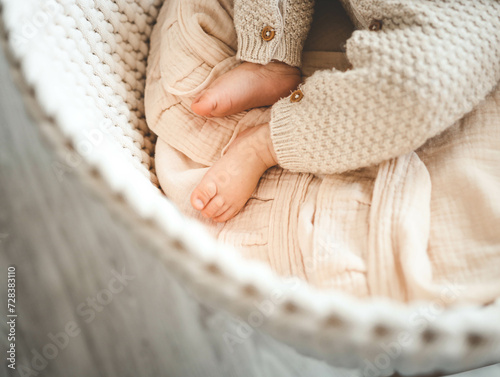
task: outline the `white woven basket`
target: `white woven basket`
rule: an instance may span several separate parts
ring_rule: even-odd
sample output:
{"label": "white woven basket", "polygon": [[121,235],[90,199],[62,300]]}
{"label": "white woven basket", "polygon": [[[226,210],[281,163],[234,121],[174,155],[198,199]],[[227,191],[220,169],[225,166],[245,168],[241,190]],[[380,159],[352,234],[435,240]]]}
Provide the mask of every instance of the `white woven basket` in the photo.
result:
{"label": "white woven basket", "polygon": [[29,108],[42,130],[61,154],[62,163],[53,167],[61,174],[70,169],[78,172],[126,222],[144,242],[148,242],[157,253],[157,257],[187,286],[206,301],[241,317],[251,326],[259,328],[306,354],[323,359],[337,366],[358,368],[366,376],[427,373],[438,371],[449,373],[500,362],[500,300],[486,307],[464,306],[445,309],[439,300],[408,305],[381,299],[359,300],[341,293],[321,292],[297,280],[283,281],[264,265],[243,260],[237,252],[211,238],[199,223],[184,217],[159,191],[155,174],[153,156],[155,138],[148,129],[144,119],[143,96],[149,36],[162,0],[0,0],[3,41],[18,83]]}

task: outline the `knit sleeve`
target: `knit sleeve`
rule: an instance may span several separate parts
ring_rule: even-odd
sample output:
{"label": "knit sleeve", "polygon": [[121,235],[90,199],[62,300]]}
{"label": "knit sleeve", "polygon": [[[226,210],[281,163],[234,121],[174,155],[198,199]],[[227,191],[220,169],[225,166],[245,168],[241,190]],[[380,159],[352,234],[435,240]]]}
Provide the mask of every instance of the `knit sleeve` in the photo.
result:
{"label": "knit sleeve", "polygon": [[392,4],[367,10],[373,21],[369,29],[356,31],[347,43],[347,55],[353,66],[352,70],[344,72],[334,70],[320,71],[311,76],[297,92],[273,105],[270,127],[272,140],[280,165],[290,171],[330,174],[365,167],[409,152],[418,148],[428,139],[443,131],[470,111],[492,90],[500,78],[500,2],[489,0],[455,0],[452,7],[447,0],[414,2],[385,2]]}
{"label": "knit sleeve", "polygon": [[277,60],[293,66],[300,66],[302,51],[312,19],[314,0],[235,0],[234,22],[238,38],[238,47],[237,58],[245,61],[262,64],[266,64],[273,60]]}

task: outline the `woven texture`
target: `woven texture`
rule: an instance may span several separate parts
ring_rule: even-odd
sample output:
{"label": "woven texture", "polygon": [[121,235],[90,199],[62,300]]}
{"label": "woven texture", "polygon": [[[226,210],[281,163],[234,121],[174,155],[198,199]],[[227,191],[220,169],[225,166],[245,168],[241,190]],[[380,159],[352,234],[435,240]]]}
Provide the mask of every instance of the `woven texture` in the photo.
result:
{"label": "woven texture", "polygon": [[93,1],[45,1],[29,0],[24,3],[26,8],[14,7],[14,1],[6,1],[6,21],[14,30],[10,40],[13,51],[20,57],[41,53],[43,48],[44,58],[37,61],[33,58],[25,62],[24,68],[30,80],[43,80],[44,84],[38,98],[55,117],[57,104],[67,104],[67,110],[78,108],[79,112],[74,112],[74,118],[78,118],[80,114],[85,114],[84,119],[74,119],[83,123],[82,129],[87,135],[76,147],[83,154],[92,155],[104,138],[115,140],[127,160],[146,177],[156,183],[152,156],[154,148],[155,135],[150,132],[145,122],[143,100],[149,36],[157,14],[161,0],[146,0],[139,2],[97,0]]}

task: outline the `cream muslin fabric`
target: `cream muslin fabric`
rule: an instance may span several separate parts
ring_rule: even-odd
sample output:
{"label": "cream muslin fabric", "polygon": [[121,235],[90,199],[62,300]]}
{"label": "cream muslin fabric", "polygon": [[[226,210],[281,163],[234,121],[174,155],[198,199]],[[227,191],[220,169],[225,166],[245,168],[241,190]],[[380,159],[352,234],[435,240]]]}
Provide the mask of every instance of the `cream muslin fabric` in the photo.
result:
{"label": "cream muslin fabric", "polygon": [[[146,117],[149,127],[157,134],[156,157],[157,174],[164,192],[186,214],[202,221],[215,237],[238,248],[245,257],[267,263],[279,274],[297,276],[320,288],[340,290],[358,296],[384,296],[403,301],[438,298],[445,304],[466,301],[487,303],[500,296],[500,276],[497,272],[500,261],[500,152],[500,92],[497,88],[481,105],[441,135],[429,141],[419,150],[375,166],[341,174],[322,176],[291,172],[275,167],[266,172],[246,206],[236,217],[224,224],[217,224],[200,216],[189,204],[189,194],[240,131],[270,120],[270,109],[260,108],[223,118],[201,118],[190,111],[193,97],[220,75],[239,64],[236,59],[237,39],[233,24],[233,2],[226,0],[173,0],[165,2],[152,35],[145,96]],[[343,71],[349,65],[342,52],[312,51],[303,54],[303,73],[308,76],[318,69],[336,68]]]}

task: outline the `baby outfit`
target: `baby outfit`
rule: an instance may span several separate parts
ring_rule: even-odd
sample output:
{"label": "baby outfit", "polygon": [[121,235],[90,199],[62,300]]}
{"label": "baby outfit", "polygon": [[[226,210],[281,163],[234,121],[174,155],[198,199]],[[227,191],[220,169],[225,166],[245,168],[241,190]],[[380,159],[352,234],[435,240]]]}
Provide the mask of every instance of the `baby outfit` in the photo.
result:
{"label": "baby outfit", "polygon": [[[345,53],[322,48],[335,38],[336,12],[329,10],[316,13],[311,29],[311,35],[301,56],[313,9],[311,1],[215,0],[169,0],[164,3],[152,33],[145,94],[145,108],[148,125],[158,136],[155,156],[157,176],[167,197],[185,214],[200,221],[219,240],[234,247],[246,258],[263,262],[279,275],[296,276],[319,288],[340,290],[359,297],[384,296],[403,301],[438,298],[451,290],[454,294],[448,305],[460,301],[488,302],[500,296],[500,233],[500,168],[500,89],[494,87],[499,78],[500,2],[481,0],[388,1],[364,0],[344,1],[345,9],[358,29],[347,42]],[[240,131],[270,121],[274,147],[280,164],[266,171],[241,213],[221,225],[203,217],[188,202],[191,192]],[[203,118],[191,112],[192,99],[218,77],[238,65],[241,59],[263,63],[276,59],[301,67],[306,79],[298,91],[269,108],[257,108],[226,117]],[[316,6],[330,6],[335,0],[317,0]]]}

